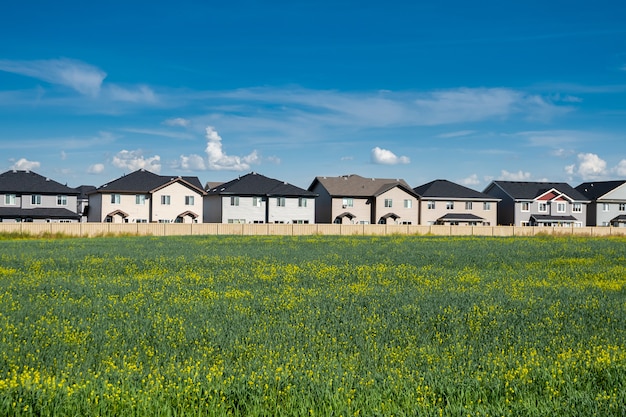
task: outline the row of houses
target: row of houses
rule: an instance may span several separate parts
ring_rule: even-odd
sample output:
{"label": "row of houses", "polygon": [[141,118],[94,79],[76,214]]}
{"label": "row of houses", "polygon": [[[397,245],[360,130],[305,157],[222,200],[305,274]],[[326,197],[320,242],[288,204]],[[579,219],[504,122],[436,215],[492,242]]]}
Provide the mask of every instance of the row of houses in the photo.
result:
{"label": "row of houses", "polygon": [[305,224],[319,223],[364,224],[565,226],[569,227],[602,226],[626,227],[626,180],[586,182],[574,187],[562,182],[492,181],[482,193],[441,178],[413,188],[401,179],[368,178],[357,175],[330,177],[316,177],[306,189],[253,172],[224,183],[203,183],[195,176],[162,176],[141,169],[98,187],[85,185],[72,188],[30,171],[11,170],[0,174],[0,222],[57,222],[168,223],[278,223]]}

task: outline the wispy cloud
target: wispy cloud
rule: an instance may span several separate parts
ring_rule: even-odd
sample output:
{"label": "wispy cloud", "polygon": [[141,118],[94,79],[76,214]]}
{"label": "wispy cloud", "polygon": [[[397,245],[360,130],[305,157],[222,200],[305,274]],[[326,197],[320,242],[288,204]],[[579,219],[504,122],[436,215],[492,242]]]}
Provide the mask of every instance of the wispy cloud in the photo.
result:
{"label": "wispy cloud", "polygon": [[410,164],[410,159],[405,156],[398,156],[389,150],[380,148],[381,147],[376,147],[371,150],[371,159],[372,163],[377,164],[389,165],[406,164]]}
{"label": "wispy cloud", "polygon": [[96,163],[89,166],[87,170],[87,173],[92,175],[96,175],[100,174],[104,172],[105,168],[104,164],[100,163]]}
{"label": "wispy cloud", "polygon": [[190,125],[191,121],[187,119],[179,117],[178,118],[174,118],[168,119],[163,122],[164,125],[171,126],[186,127]]}
{"label": "wispy cloud", "polygon": [[454,138],[466,136],[473,134],[477,132],[473,130],[461,130],[463,131],[458,131],[446,133],[444,133],[436,136],[439,138],[447,139],[448,138]]}
{"label": "wispy cloud", "polygon": [[103,81],[108,74],[96,67],[86,63],[76,60],[64,58],[59,59],[23,61],[0,60],[0,70],[18,74],[38,79],[53,84],[65,86],[73,89],[84,95],[95,96],[99,94]]}
{"label": "wispy cloud", "polygon": [[460,183],[466,186],[475,186],[480,184],[481,182],[479,179],[477,174],[473,174],[461,180]]}

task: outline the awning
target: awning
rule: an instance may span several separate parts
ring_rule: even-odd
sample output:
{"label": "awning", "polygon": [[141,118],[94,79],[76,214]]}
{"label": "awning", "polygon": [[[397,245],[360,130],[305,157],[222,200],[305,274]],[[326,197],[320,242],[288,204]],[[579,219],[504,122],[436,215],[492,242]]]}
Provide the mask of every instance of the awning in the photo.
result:
{"label": "awning", "polygon": [[128,217],[129,215],[121,210],[118,209],[108,214],[107,213],[107,217],[113,217],[118,215],[124,218]]}
{"label": "awning", "polygon": [[345,212],[339,215],[335,218],[342,219],[345,217],[346,217],[351,220],[352,219],[356,217],[355,215],[349,212]]}
{"label": "awning", "polygon": [[195,213],[191,211],[187,211],[178,215],[177,217],[182,218],[188,216],[194,219],[198,217],[199,216]]}
{"label": "awning", "polygon": [[437,222],[483,222],[485,218],[482,218],[473,214],[467,213],[449,213],[437,219]]}
{"label": "awning", "polygon": [[610,220],[611,225],[612,224],[617,223],[626,223],[626,215],[620,215]]}
{"label": "awning", "polygon": [[568,216],[564,216],[542,215],[538,215],[536,214],[531,216],[531,219],[534,219],[537,223],[552,222],[567,222],[567,223],[575,221],[579,221],[578,219],[570,215]]}

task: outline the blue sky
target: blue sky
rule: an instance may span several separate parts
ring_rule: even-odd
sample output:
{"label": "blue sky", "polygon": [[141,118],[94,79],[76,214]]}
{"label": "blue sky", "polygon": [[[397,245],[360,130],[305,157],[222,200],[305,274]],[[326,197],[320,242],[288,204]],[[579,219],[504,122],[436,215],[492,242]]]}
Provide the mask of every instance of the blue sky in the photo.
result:
{"label": "blue sky", "polygon": [[197,175],[201,181],[228,181],[238,175],[253,171],[307,188],[315,177],[353,174],[382,178],[402,178],[414,187],[441,177],[481,191],[492,179],[565,181],[575,185],[583,181],[626,178],[626,5],[620,1],[443,1],[439,2],[393,1],[192,1],[165,2],[129,1],[59,1],[15,1],[3,5],[0,21],[0,170],[29,169],[71,186],[99,185],[142,167],[163,175]]}

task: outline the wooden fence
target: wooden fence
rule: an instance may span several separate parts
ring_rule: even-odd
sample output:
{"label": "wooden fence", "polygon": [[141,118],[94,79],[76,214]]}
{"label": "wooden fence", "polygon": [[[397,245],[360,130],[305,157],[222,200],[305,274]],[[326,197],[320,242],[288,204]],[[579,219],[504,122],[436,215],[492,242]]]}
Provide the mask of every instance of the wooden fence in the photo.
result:
{"label": "wooden fence", "polygon": [[187,235],[311,235],[315,234],[326,235],[426,235],[449,236],[503,236],[564,235],[595,236],[626,236],[626,228],[604,227],[525,227],[503,226],[455,226],[371,225],[305,224],[234,224],[200,223],[195,224],[155,223],[120,224],[110,223],[0,223],[0,233],[8,233],[25,234],[38,236],[59,234],[71,236],[91,237],[115,235],[139,235],[162,236]]}

